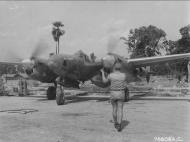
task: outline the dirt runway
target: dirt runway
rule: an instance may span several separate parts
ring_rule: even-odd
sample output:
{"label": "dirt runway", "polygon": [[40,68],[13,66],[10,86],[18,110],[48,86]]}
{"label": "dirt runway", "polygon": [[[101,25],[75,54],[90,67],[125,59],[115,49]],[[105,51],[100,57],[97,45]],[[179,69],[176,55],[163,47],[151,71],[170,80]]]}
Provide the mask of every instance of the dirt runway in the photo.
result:
{"label": "dirt runway", "polygon": [[139,100],[133,100],[126,103],[124,107],[124,113],[123,130],[119,134],[113,126],[111,112],[111,104],[107,101],[88,100],[82,101],[83,100],[74,101],[63,106],[57,106],[55,100],[50,101],[41,96],[39,97],[0,97],[0,142],[156,142],[155,137],[172,137],[185,142],[190,142],[190,102],[186,101],[173,101]]}

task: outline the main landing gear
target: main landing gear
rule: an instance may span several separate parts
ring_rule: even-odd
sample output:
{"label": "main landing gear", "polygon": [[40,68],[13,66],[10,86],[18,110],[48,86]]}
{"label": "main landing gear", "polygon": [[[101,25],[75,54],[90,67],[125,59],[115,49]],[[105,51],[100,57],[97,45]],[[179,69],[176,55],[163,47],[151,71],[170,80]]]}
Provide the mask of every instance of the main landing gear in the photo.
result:
{"label": "main landing gear", "polygon": [[55,82],[56,86],[55,84],[56,88],[56,101],[57,105],[64,105],[65,103],[65,95],[63,85],[63,81],[62,77],[58,77],[56,80],[56,84]]}
{"label": "main landing gear", "polygon": [[56,101],[57,105],[64,105],[65,103],[66,98],[65,97],[64,87],[68,87],[68,88],[70,87],[75,88],[79,88],[79,84],[80,82],[75,80],[67,79],[69,78],[62,80],[64,79],[60,76],[59,78],[58,76],[54,83],[54,86],[49,87],[47,91],[47,97],[50,101],[51,100],[56,98]]}
{"label": "main landing gear", "polygon": [[130,98],[129,97],[129,89],[126,87],[124,91],[125,93],[125,100],[123,101],[128,102]]}
{"label": "main landing gear", "polygon": [[56,97],[56,87],[52,86],[50,86],[47,90],[47,99],[50,100],[54,100]]}
{"label": "main landing gear", "polygon": [[56,80],[56,83],[55,81],[54,86],[50,86],[47,90],[47,98],[48,100],[52,100],[56,99],[57,106],[58,105],[64,105],[65,103],[65,97],[62,81],[64,81],[60,78],[62,77],[58,77]]}
{"label": "main landing gear", "polygon": [[56,101],[57,105],[64,105],[65,103],[65,96],[63,86],[59,85],[58,85],[56,89]]}
{"label": "main landing gear", "polygon": [[65,99],[63,87],[61,85],[57,85],[57,87],[51,86],[47,89],[47,98],[48,100],[52,100],[56,99],[57,106],[58,105],[64,105],[65,103]]}

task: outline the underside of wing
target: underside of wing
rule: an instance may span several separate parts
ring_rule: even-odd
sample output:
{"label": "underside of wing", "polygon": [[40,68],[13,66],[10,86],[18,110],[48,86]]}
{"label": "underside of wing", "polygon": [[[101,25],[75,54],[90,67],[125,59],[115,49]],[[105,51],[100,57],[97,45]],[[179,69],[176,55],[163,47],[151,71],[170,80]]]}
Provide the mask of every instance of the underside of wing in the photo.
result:
{"label": "underside of wing", "polygon": [[186,53],[184,54],[167,55],[165,56],[151,57],[140,58],[134,59],[128,59],[128,64],[136,67],[148,66],[153,64],[162,63],[166,62],[171,61],[182,59],[190,59],[190,53]]}

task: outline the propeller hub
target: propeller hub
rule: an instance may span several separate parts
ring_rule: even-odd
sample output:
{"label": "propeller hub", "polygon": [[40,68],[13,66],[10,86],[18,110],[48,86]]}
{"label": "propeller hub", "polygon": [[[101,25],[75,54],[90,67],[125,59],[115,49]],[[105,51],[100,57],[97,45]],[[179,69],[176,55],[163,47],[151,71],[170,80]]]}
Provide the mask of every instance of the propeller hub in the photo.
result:
{"label": "propeller hub", "polygon": [[33,70],[35,62],[34,60],[26,59],[25,59],[22,61],[24,69],[26,73],[26,74],[31,75],[33,72]]}

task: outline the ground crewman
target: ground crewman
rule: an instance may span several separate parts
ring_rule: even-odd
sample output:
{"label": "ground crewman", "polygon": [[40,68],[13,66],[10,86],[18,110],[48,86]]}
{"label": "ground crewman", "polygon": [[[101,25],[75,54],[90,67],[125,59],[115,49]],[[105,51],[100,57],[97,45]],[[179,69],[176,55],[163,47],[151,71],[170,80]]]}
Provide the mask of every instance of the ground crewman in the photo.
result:
{"label": "ground crewman", "polygon": [[116,63],[114,66],[113,71],[114,72],[110,73],[106,78],[104,70],[101,70],[102,74],[102,79],[104,83],[110,82],[110,98],[113,110],[112,114],[113,116],[114,125],[117,130],[120,131],[122,130],[122,126],[123,112],[123,108],[125,97],[125,91],[124,91],[126,87],[126,76],[125,74],[121,72],[121,65],[120,63]]}
{"label": "ground crewman", "polygon": [[20,77],[19,84],[19,96],[26,96],[27,94],[27,81],[21,78]]}

